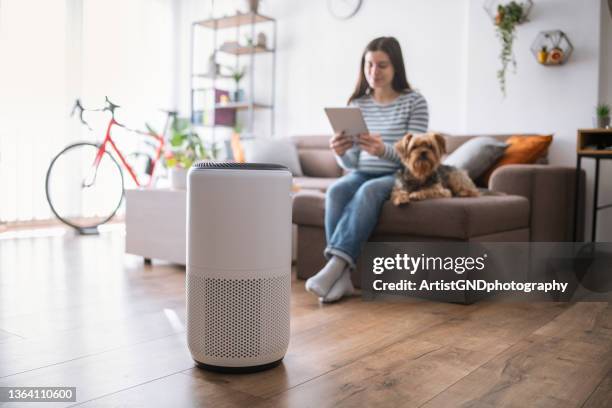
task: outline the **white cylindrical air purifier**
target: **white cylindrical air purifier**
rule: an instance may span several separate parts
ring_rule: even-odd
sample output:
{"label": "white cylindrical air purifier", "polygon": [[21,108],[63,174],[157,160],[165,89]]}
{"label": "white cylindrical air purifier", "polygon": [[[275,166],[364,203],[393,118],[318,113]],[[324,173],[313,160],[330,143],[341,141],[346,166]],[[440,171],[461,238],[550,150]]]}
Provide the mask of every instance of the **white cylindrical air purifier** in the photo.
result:
{"label": "white cylindrical air purifier", "polygon": [[189,170],[187,192],[187,262],[186,283],[188,347],[193,358],[199,366],[210,370],[226,372],[254,372],[277,366],[285,355],[289,343],[290,329],[291,244],[291,174],[286,167],[274,164],[198,162]]}

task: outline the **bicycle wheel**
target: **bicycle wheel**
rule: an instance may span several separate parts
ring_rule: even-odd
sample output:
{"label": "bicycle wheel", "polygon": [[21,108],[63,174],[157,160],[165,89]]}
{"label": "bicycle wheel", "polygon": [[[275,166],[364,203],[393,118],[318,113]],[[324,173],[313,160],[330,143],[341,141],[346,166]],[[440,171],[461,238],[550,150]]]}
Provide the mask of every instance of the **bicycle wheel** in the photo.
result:
{"label": "bicycle wheel", "polygon": [[52,211],[62,222],[79,230],[97,227],[111,219],[121,205],[124,190],[122,170],[117,162],[108,151],[104,153],[98,167],[94,169],[93,164],[100,145],[92,143],[80,142],[68,146],[53,158],[47,172],[46,179],[46,197]]}

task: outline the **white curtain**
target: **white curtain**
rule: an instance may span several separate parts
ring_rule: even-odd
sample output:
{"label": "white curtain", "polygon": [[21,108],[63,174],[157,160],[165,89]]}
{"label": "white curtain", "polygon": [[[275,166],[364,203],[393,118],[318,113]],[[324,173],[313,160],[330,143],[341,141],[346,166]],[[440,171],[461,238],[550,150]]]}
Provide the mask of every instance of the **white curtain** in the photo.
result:
{"label": "white curtain", "polygon": [[[174,0],[0,0],[0,221],[21,221],[52,218],[45,197],[44,186],[46,171],[52,157],[66,144],[82,139],[102,141],[107,119],[104,115],[91,115],[94,132],[86,131],[69,113],[75,98],[80,97],[86,106],[101,107],[106,95],[123,108],[119,111],[119,119],[134,127],[142,128],[145,120],[160,128],[163,117],[157,108],[172,108],[175,104],[176,65],[174,56],[176,4]],[[116,136],[120,144],[133,148],[136,144],[134,137],[117,132]]]}

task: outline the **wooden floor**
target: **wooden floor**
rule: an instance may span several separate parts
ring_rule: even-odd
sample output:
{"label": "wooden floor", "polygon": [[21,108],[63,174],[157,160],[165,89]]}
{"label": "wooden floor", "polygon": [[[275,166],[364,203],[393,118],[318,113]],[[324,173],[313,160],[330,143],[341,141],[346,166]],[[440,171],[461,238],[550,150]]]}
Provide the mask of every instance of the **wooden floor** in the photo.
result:
{"label": "wooden floor", "polygon": [[[418,301],[402,303],[363,302],[359,297],[324,307],[312,296],[304,291],[302,281],[294,281],[292,289],[292,332],[290,346],[282,366],[268,372],[238,376],[210,374],[194,367],[187,348],[185,335],[184,268],[162,264],[144,265],[141,258],[124,254],[124,234],[119,226],[99,236],[75,237],[56,229],[35,238],[20,236],[7,239],[0,233],[0,386],[77,386],[78,406],[93,407],[244,407],[259,406],[326,407],[338,406],[509,407],[612,407],[612,306],[607,303],[552,304],[496,304],[483,302],[468,306]],[[35,403],[31,406],[61,406],[67,404]]]}

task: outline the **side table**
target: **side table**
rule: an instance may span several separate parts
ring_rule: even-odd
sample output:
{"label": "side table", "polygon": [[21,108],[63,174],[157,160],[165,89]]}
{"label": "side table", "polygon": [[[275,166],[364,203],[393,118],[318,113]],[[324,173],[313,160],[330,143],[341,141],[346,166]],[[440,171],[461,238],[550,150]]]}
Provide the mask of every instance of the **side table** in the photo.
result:
{"label": "side table", "polygon": [[582,158],[591,158],[595,159],[595,173],[593,203],[593,211],[591,235],[591,241],[596,242],[597,211],[612,207],[612,204],[598,206],[599,180],[600,159],[612,159],[612,129],[579,129],[577,136],[577,156],[575,187],[574,208],[574,230],[573,241],[576,242],[577,238],[578,203],[580,187],[580,175]]}
{"label": "side table", "polygon": [[154,259],[159,259],[183,265],[186,263],[186,190],[158,189],[134,189],[125,191],[126,207],[126,252],[144,257],[146,263]]}
{"label": "side table", "polygon": [[[131,189],[125,191],[126,207],[126,253],[142,256],[147,263],[154,259],[163,260],[182,265],[186,265],[186,190],[160,189]],[[297,260],[297,227],[293,225],[292,261]]]}

